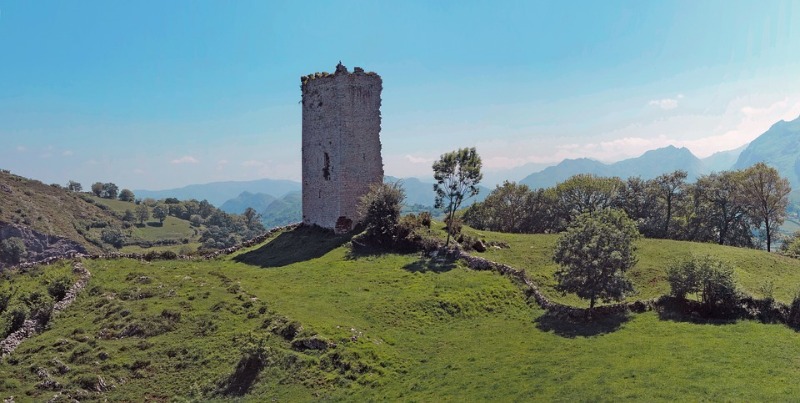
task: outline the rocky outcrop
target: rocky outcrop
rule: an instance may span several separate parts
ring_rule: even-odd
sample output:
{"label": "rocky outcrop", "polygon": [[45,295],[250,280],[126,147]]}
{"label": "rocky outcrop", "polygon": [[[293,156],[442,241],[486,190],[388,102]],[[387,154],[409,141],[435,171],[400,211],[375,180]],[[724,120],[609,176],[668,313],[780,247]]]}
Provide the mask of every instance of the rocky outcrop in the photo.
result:
{"label": "rocky outcrop", "polygon": [[[22,239],[25,245],[27,253],[26,261],[39,261],[46,260],[53,257],[60,257],[72,254],[79,253],[83,254],[88,252],[85,248],[77,242],[64,238],[52,235],[43,234],[21,225],[3,222],[0,222],[0,240],[16,237]],[[0,260],[0,269],[10,264]]]}

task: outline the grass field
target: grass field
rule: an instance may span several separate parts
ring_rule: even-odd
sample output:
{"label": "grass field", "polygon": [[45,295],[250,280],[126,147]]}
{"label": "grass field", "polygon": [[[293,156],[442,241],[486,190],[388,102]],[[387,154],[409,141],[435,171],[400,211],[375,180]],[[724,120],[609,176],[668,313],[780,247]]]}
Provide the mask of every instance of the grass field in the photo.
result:
{"label": "grass field", "polygon": [[[196,251],[200,245],[197,241],[202,233],[202,228],[193,227],[189,221],[169,216],[161,223],[156,219],[152,218],[143,224],[137,223],[123,231],[128,238],[128,242],[135,242],[144,243],[158,241],[175,241],[177,245],[145,247],[137,245],[127,245],[119,251],[123,253],[134,253],[169,250],[176,252],[182,252]],[[95,204],[107,206],[112,211],[118,214],[123,214],[127,210],[135,211],[136,205],[131,202],[107,199],[91,196]]]}
{"label": "grass field", "polygon": [[[770,282],[774,285],[774,298],[779,301],[789,303],[800,288],[800,260],[794,259],[763,251],[700,243],[667,240],[641,239],[637,244],[638,262],[629,274],[638,293],[630,299],[649,299],[670,293],[666,277],[667,269],[671,263],[695,256],[712,256],[726,262],[734,267],[738,283],[742,291],[759,298],[763,297],[761,290],[764,285]],[[468,230],[467,232],[490,241],[503,241],[511,246],[506,249],[491,248],[481,256],[519,268],[525,269],[529,276],[536,281],[547,295],[557,301],[578,306],[588,306],[586,302],[569,295],[563,296],[554,289],[555,283],[554,274],[558,267],[550,258],[558,235],[528,234],[507,234],[484,231]]]}
{"label": "grass field", "polygon": [[[49,330],[27,341],[0,365],[0,397],[15,396],[17,401],[50,399],[57,391],[42,389],[38,368],[63,385],[62,390],[83,400],[153,400],[235,398],[230,381],[255,341],[261,340],[266,364],[253,379],[235,379],[250,386],[245,401],[287,400],[292,401],[582,400],[692,401],[701,400],[784,400],[800,395],[800,336],[789,327],[746,321],[724,324],[702,324],[666,319],[653,312],[586,323],[565,323],[530,305],[519,288],[508,279],[489,272],[474,272],[457,263],[433,262],[417,255],[361,255],[352,253],[342,238],[329,238],[301,228],[233,256],[213,261],[158,261],[150,263],[126,260],[85,261],[93,276],[89,286],[70,309],[52,320]],[[663,262],[688,253],[712,253],[737,263],[742,288],[757,287],[759,280],[744,275],[759,270],[769,271],[779,284],[794,284],[799,268],[791,262],[755,251],[647,239],[641,243],[637,285],[654,296],[664,286],[659,273]],[[488,240],[503,240],[512,247],[485,253],[489,258],[521,265],[538,281],[548,281],[552,267],[547,257],[554,237],[484,233]],[[337,344],[326,351],[292,349],[283,329],[291,322],[303,325],[295,339],[314,336]],[[99,376],[108,387],[104,392],[80,391],[97,385]],[[59,362],[70,368],[61,374]],[[756,268],[759,261],[773,265]]]}

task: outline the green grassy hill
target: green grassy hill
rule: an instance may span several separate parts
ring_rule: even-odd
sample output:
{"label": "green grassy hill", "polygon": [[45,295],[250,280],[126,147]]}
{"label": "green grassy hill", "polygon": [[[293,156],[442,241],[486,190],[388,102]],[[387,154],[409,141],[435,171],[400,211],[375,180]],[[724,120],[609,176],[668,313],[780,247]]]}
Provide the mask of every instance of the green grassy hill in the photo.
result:
{"label": "green grassy hill", "polygon": [[[0,395],[22,401],[74,397],[81,400],[210,399],[242,398],[246,401],[389,400],[415,401],[452,400],[781,400],[800,394],[800,336],[789,327],[748,321],[706,324],[662,318],[655,311],[583,324],[561,322],[527,301],[520,287],[496,273],[471,271],[459,263],[431,260],[415,254],[358,255],[349,250],[346,237],[332,237],[302,227],[238,254],[211,261],[162,261],[100,260],[83,262],[93,275],[87,288],[70,308],[52,319],[46,332],[24,342],[14,353],[0,361]],[[639,263],[632,274],[643,298],[664,292],[663,266],[674,257],[706,252],[734,263],[742,288],[751,292],[764,279],[774,279],[777,299],[786,300],[800,280],[800,263],[757,251],[670,241],[642,240]],[[511,248],[488,251],[484,256],[523,268],[546,290],[554,268],[548,259],[553,236],[483,233],[486,239],[507,242]],[[27,274],[9,273],[0,291],[14,289],[10,304],[17,303],[36,287],[44,289],[50,270],[68,272],[68,263]]]}
{"label": "green grassy hill", "polygon": [[[200,245],[198,241],[203,227],[193,227],[189,221],[172,216],[168,216],[162,223],[152,217],[144,224],[133,225],[123,231],[127,237],[125,246],[120,251],[124,253],[132,253],[145,252],[151,250],[172,250],[177,252],[182,247],[187,251],[196,251]],[[101,198],[94,196],[86,196],[98,205],[105,206],[115,213],[117,217],[123,216],[126,210],[134,210],[137,206],[131,202]],[[167,246],[149,246],[149,244],[157,244],[166,242]],[[137,243],[145,246],[136,245]]]}
{"label": "green grassy hill", "polygon": [[0,170],[0,221],[22,225],[44,234],[62,237],[78,242],[90,251],[99,252],[99,234],[91,227],[101,223],[116,223],[120,221],[112,212],[84,199],[85,195],[67,191],[60,187],[48,185],[36,180],[29,179]]}
{"label": "green grassy hill", "polygon": [[152,218],[143,225],[127,225],[121,220],[126,210],[134,210],[136,205],[131,202],[101,198],[85,193],[71,192],[57,185],[47,185],[39,181],[19,176],[0,170],[0,221],[29,228],[41,234],[68,239],[82,245],[89,253],[97,253],[103,251],[117,251],[114,247],[104,240],[102,234],[104,230],[112,228],[120,229],[125,239],[125,246],[120,252],[139,252],[150,250],[149,246],[156,245],[155,250],[170,249],[177,252],[182,249],[189,251],[197,250],[202,228],[192,227],[189,221],[170,216],[161,225],[157,220]]}

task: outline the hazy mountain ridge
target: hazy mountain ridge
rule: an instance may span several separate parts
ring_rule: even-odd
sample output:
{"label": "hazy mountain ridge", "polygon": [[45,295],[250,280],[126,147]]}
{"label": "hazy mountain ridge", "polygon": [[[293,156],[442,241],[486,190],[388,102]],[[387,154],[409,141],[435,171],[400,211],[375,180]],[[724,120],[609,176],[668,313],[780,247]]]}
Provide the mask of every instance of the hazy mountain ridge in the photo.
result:
{"label": "hazy mountain ridge", "polygon": [[162,199],[172,197],[182,200],[194,199],[199,200],[206,200],[216,206],[220,206],[230,199],[234,199],[244,192],[269,194],[276,198],[293,191],[301,190],[300,182],[290,180],[268,179],[260,179],[249,181],[235,181],[215,182],[203,184],[193,184],[178,188],[153,191],[149,190],[134,190],[136,197],[141,199],[146,198]]}
{"label": "hazy mountain ridge", "polygon": [[740,169],[745,168],[759,162],[763,162],[777,169],[791,184],[793,191],[791,195],[793,200],[800,200],[800,117],[790,122],[781,120],[773,125],[763,134],[751,142],[747,148],[743,150],[733,168]]}
{"label": "hazy mountain ridge", "polygon": [[242,214],[249,206],[259,212],[264,210],[277,199],[272,195],[264,193],[253,193],[245,191],[235,198],[225,201],[219,208],[227,213]]}
{"label": "hazy mountain ridge", "polygon": [[532,188],[545,188],[554,186],[574,175],[581,174],[593,174],[599,176],[616,176],[624,179],[633,176],[638,176],[645,180],[654,178],[662,174],[680,170],[687,171],[689,181],[695,180],[698,176],[715,171],[731,169],[733,162],[742,148],[717,153],[702,160],[695,156],[689,149],[681,147],[670,146],[648,151],[638,157],[624,160],[610,164],[586,158],[565,160],[557,165],[532,174],[520,181]]}

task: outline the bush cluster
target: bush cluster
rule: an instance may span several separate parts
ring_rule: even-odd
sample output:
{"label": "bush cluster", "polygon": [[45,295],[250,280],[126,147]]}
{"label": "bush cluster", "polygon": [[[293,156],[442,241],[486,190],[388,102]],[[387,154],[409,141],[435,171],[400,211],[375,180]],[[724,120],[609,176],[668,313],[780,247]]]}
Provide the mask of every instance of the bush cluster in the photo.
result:
{"label": "bush cluster", "polygon": [[733,268],[723,262],[709,257],[694,257],[672,265],[668,270],[668,281],[670,285],[672,296],[685,301],[688,294],[694,294],[700,302],[706,313],[712,316],[730,316],[734,314],[738,306],[738,302],[741,296],[736,287]]}

